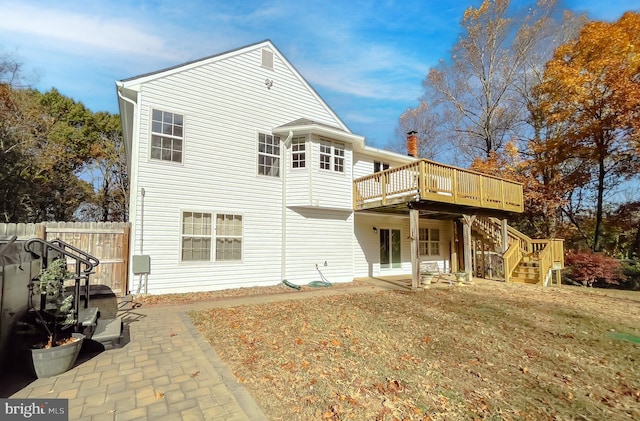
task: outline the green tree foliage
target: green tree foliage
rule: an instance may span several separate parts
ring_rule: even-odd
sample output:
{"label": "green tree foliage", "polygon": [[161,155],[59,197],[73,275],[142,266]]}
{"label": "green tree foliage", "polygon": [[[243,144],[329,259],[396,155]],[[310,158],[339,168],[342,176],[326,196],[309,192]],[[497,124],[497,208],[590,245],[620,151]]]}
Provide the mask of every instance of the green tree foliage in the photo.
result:
{"label": "green tree foliage", "polygon": [[92,131],[94,138],[94,142],[92,146],[92,160],[88,163],[87,168],[94,178],[94,185],[97,189],[91,201],[83,204],[80,209],[79,216],[84,220],[107,221],[128,221],[128,179],[124,146],[120,119],[118,115],[101,112],[94,114],[92,124]]}
{"label": "green tree foliage", "polygon": [[[69,221],[77,218],[79,206],[101,208],[104,212],[90,215],[96,220],[126,220],[127,184],[121,131],[118,117],[107,113],[93,113],[81,103],[63,95],[55,89],[42,93],[35,90],[12,86],[11,82],[20,80],[20,69],[17,63],[0,56],[0,222],[37,222],[50,220]],[[92,167],[103,168],[104,176],[100,182],[96,193],[92,184],[79,176]]]}

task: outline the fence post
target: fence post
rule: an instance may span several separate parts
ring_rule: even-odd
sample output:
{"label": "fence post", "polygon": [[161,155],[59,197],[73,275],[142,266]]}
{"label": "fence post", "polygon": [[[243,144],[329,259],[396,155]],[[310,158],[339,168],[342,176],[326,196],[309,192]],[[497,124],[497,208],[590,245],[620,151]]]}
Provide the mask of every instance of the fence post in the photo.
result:
{"label": "fence post", "polygon": [[45,224],[41,223],[36,226],[36,237],[41,238],[39,239],[47,240],[46,236],[47,236],[46,232],[47,232]]}
{"label": "fence post", "polygon": [[129,258],[130,236],[130,232],[131,228],[129,223],[126,223],[123,228],[122,243],[122,253],[123,263],[122,274],[123,284],[121,288],[121,295],[125,295],[129,293]]}

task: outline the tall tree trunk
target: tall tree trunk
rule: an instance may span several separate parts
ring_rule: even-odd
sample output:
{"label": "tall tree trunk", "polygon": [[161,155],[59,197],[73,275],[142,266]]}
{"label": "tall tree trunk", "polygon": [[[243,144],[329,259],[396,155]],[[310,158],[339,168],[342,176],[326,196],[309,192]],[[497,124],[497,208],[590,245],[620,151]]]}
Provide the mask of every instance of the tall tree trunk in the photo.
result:
{"label": "tall tree trunk", "polygon": [[635,239],[633,245],[631,249],[628,253],[628,258],[636,258],[640,256],[640,224],[639,222],[637,229]]}
{"label": "tall tree trunk", "polygon": [[604,158],[600,157],[598,161],[598,173],[597,192],[596,215],[595,227],[594,232],[593,251],[597,252],[601,251],[602,221],[603,219],[603,202],[605,178],[605,172],[606,174]]}

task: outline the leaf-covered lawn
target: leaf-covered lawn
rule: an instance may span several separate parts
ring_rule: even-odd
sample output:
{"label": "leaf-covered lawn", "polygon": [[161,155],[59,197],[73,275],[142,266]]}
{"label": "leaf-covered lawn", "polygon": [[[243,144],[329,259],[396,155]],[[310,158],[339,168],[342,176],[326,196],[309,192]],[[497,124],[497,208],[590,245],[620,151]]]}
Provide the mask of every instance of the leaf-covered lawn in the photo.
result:
{"label": "leaf-covered lawn", "polygon": [[[281,284],[271,286],[249,287],[219,290],[206,292],[180,293],[164,294],[155,295],[151,294],[140,294],[135,296],[133,300],[135,305],[168,305],[185,304],[203,301],[215,301],[227,299],[235,299],[249,296],[298,293],[299,291],[286,286]],[[340,289],[367,285],[361,281],[347,283],[338,283],[333,285],[331,289]],[[301,286],[300,291],[311,291],[318,288],[306,286]]]}
{"label": "leaf-covered lawn", "polygon": [[190,315],[219,354],[272,420],[351,419],[355,420],[376,419],[588,419],[593,420],[640,419],[640,345],[634,341],[640,338],[640,302],[632,298],[606,296],[581,289],[565,287],[560,289],[495,283],[465,287],[436,288],[417,293],[386,292],[343,296],[201,311]]}

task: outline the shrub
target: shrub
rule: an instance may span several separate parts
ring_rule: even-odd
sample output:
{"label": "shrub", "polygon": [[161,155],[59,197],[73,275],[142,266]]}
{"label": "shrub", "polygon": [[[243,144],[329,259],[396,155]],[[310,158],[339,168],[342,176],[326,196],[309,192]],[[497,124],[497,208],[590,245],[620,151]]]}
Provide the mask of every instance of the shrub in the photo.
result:
{"label": "shrub", "polygon": [[633,290],[640,290],[640,261],[634,260],[628,260],[622,262],[622,272],[626,279],[626,287]]}
{"label": "shrub", "polygon": [[595,253],[588,251],[577,251],[569,250],[565,256],[565,263],[570,271],[566,276],[570,279],[585,286],[591,287],[595,284],[614,285],[619,285],[622,275],[620,261],[600,253]]}

